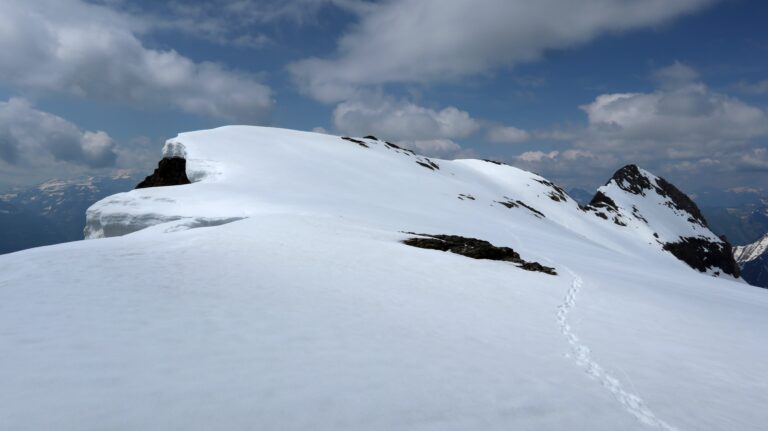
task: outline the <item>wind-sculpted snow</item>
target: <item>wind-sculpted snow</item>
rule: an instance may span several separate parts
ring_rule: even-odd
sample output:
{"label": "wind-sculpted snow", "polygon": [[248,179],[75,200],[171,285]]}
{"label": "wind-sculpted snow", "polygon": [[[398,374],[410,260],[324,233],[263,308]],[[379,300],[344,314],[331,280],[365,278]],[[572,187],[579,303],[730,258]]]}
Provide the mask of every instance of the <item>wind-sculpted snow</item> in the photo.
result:
{"label": "wind-sculpted snow", "polygon": [[[340,215],[370,220],[385,218],[402,228],[418,219],[430,225],[434,218],[450,213],[455,220],[484,220],[504,227],[528,222],[530,215],[541,219],[541,226],[553,225],[617,251],[627,253],[664,253],[664,244],[684,236],[704,237],[719,242],[718,238],[700,223],[691,223],[689,213],[669,203],[678,201],[655,193],[646,193],[641,200],[625,190],[632,185],[613,181],[600,190],[614,197],[621,208],[603,219],[585,211],[558,186],[545,178],[498,162],[475,160],[437,160],[424,157],[372,136],[363,138],[343,137],[260,127],[231,126],[212,130],[184,133],[167,142],[163,150],[163,157],[186,157],[187,175],[193,184],[162,190],[135,191],[111,197],[93,206],[88,212],[87,238],[126,234],[159,222],[179,219],[247,217],[259,214],[277,212],[309,211],[332,216]],[[659,178],[639,169],[637,176],[665,193]]]}
{"label": "wind-sculpted snow", "polygon": [[186,159],[187,155],[186,149],[183,143],[171,140],[169,140],[164,146],[162,152],[163,158],[172,158],[176,157]]}
{"label": "wind-sculpted snow", "polygon": [[[558,276],[526,271],[505,262],[483,260],[406,246],[395,225],[415,230],[452,231],[519,250],[524,257],[560,268],[573,268],[585,282],[566,318],[570,329],[606,374],[618,378],[625,393],[639,395],[655,417],[681,429],[761,431],[768,418],[764,386],[767,376],[768,297],[763,290],[698,274],[671,260],[618,253],[520,210],[521,225],[501,226],[484,220],[458,227],[460,221],[386,221],[316,214],[267,213],[214,227],[176,231],[176,220],[121,237],[70,243],[0,257],[0,415],[5,429],[22,430],[126,429],[131,430],[412,430],[643,430],[647,427],[617,399],[609,380],[592,379],[574,365],[574,354],[554,316],[574,281],[565,272]],[[513,209],[500,208],[499,212],[514,221]],[[463,201],[450,197],[462,205],[480,205],[475,201]]]}
{"label": "wind-sculpted snow", "polygon": [[[0,428],[12,430],[312,430],[547,430],[636,431],[653,429],[762,431],[768,420],[768,360],[768,297],[765,290],[696,272],[660,248],[652,234],[629,222],[625,227],[580,206],[554,184],[537,175],[492,161],[428,159],[373,137],[339,137],[266,128],[229,127],[180,135],[168,142],[176,154],[185,154],[190,184],[134,190],[103,199],[88,210],[88,236],[101,238],[0,256]],[[502,260],[479,259],[402,244],[411,236],[402,232],[425,232],[471,239],[481,249],[466,254],[481,258],[501,252]],[[664,212],[650,213],[639,213],[652,226],[678,226]],[[528,263],[539,262],[557,270],[557,275],[525,270],[515,254]],[[615,198],[616,209],[632,212],[620,198]]]}

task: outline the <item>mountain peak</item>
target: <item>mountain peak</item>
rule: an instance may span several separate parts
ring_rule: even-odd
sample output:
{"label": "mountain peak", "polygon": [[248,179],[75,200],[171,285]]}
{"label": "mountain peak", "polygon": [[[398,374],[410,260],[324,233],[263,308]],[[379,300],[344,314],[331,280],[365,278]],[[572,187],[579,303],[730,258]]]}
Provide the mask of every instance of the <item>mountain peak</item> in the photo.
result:
{"label": "mountain peak", "polygon": [[614,173],[609,182],[614,182],[624,191],[634,194],[644,195],[646,190],[652,190],[651,179],[656,177],[644,170],[641,170],[636,164],[630,164],[621,168]]}
{"label": "mountain peak", "polygon": [[679,211],[687,213],[690,217],[689,221],[700,225],[704,227],[708,227],[705,219],[700,210],[693,200],[668,181],[634,164],[629,164],[616,171],[606,185],[613,183],[626,192],[631,194],[645,196],[649,192],[654,192],[667,200],[667,205],[672,207]]}
{"label": "mountain peak", "polygon": [[727,242],[712,232],[700,210],[693,200],[668,181],[634,164],[630,164],[618,169],[604,186],[600,187],[587,208],[602,218],[611,220],[617,225],[631,228],[646,236],[648,241],[660,244],[662,248],[697,270],[717,274],[723,273],[735,276],[739,274],[738,266],[731,255],[732,248]]}

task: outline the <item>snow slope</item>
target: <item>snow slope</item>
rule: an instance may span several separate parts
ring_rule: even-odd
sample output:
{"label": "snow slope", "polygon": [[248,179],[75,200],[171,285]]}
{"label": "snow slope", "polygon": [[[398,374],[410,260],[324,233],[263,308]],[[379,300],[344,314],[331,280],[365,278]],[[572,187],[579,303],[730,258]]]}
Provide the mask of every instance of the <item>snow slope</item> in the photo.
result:
{"label": "snow slope", "polygon": [[[598,189],[598,193],[611,199],[615,205],[620,210],[615,216],[615,222],[628,224],[637,231],[639,235],[649,242],[673,242],[688,237],[700,237],[712,241],[723,242],[720,238],[709,230],[704,222],[696,218],[686,210],[677,208],[670,197],[662,195],[658,185],[660,178],[641,168],[635,168],[634,179],[631,174],[625,175],[620,174]],[[653,223],[662,219],[665,223]]]}
{"label": "snow slope", "polygon": [[[169,153],[186,156],[190,185],[136,190],[107,198],[89,209],[87,234],[94,239],[0,256],[0,429],[237,430],[369,429],[460,430],[617,430],[759,430],[768,419],[766,410],[768,299],[764,290],[694,271],[629,226],[621,226],[583,209],[543,178],[515,168],[477,160],[433,161],[372,139],[346,140],[331,136],[265,128],[231,127],[179,135],[165,147]],[[505,262],[481,260],[403,245],[406,231],[469,236],[516,249],[523,258],[557,268],[558,276],[526,271]]]}

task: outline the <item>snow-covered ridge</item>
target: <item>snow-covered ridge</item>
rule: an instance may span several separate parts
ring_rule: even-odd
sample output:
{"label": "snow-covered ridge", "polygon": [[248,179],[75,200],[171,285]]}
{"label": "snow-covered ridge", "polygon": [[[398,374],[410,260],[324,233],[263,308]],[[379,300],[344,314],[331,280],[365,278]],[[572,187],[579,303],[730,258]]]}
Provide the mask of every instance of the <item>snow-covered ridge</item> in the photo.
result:
{"label": "snow-covered ridge", "polygon": [[[551,222],[570,226],[575,223],[567,213],[578,213],[578,204],[543,178],[509,166],[476,160],[447,161],[427,158],[378,139],[348,138],[271,128],[232,126],[211,130],[181,134],[165,143],[163,157],[186,157],[187,174],[193,184],[181,187],[137,190],[113,196],[98,203],[89,209],[86,237],[100,237],[104,229],[92,227],[118,223],[127,227],[115,231],[128,232],[149,226],[145,220],[154,219],[153,223],[172,219],[206,217],[244,217],[269,211],[311,210],[326,214],[362,215],[379,210],[395,212],[434,212],[437,217],[441,210],[481,214],[487,212],[486,205],[497,208],[495,216],[509,216],[511,206],[528,217],[540,218],[546,212]],[[588,226],[590,222],[583,220],[576,223]]]}
{"label": "snow-covered ridge", "polygon": [[[268,128],[228,127],[178,135],[167,154],[185,154],[184,170],[197,181],[185,185],[145,188],[110,196],[88,211],[92,236],[122,236],[35,249],[0,257],[0,417],[7,429],[254,430],[564,430],[762,430],[768,418],[766,391],[768,300],[764,290],[691,271],[650,232],[689,234],[665,211],[685,206],[678,198],[671,209],[656,189],[621,197],[629,188],[605,191],[614,208],[580,207],[557,186],[538,175],[491,161],[429,159],[374,138],[345,138]],[[435,239],[448,234],[485,241],[503,252],[505,260],[473,259],[472,254],[408,246],[409,231]],[[553,271],[527,271],[524,263],[537,262]]]}
{"label": "snow-covered ridge", "polygon": [[738,263],[745,263],[756,259],[765,254],[768,249],[768,234],[753,243],[747,245],[734,247],[734,256]]}
{"label": "snow-covered ridge", "polygon": [[732,256],[732,248],[727,242],[716,235],[708,228],[707,223],[698,207],[690,198],[668,182],[635,165],[627,165],[616,172],[606,185],[599,188],[587,210],[604,219],[634,231],[644,241],[657,244],[695,269],[715,275],[724,274],[735,277],[739,277],[739,268]]}
{"label": "snow-covered ridge", "polygon": [[611,219],[617,224],[626,224],[636,229],[647,241],[672,242],[689,237],[697,237],[720,243],[723,242],[719,237],[709,230],[703,217],[692,201],[663,179],[635,165],[628,165],[616,172],[606,185],[600,187],[591,204],[597,213]]}
{"label": "snow-covered ridge", "polygon": [[[312,213],[320,216],[347,217],[390,226],[397,231],[458,234],[475,220],[505,228],[531,225],[544,230],[558,229],[624,253],[661,249],[666,243],[693,237],[721,243],[699,216],[683,208],[667,192],[666,182],[642,169],[638,175],[651,185],[633,192],[635,185],[613,179],[598,194],[611,197],[613,209],[598,205],[583,209],[559,187],[541,176],[497,162],[480,160],[442,160],[425,157],[374,137],[354,138],[262,127],[229,126],[211,130],[183,133],[168,141],[163,149],[163,157],[185,157],[187,175],[194,184],[137,190],[112,196],[93,205],[87,212],[86,239],[122,235],[167,222],[187,220],[189,226],[204,226],[222,220],[239,219],[271,213]],[[435,220],[447,225],[443,232],[425,231],[423,227],[435,227]]]}

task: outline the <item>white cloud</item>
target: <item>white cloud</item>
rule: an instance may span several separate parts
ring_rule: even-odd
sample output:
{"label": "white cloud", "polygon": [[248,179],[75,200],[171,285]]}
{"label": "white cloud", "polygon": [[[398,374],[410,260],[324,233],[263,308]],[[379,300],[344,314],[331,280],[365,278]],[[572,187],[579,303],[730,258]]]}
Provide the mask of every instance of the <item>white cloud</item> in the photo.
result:
{"label": "white cloud", "polygon": [[620,167],[623,162],[611,154],[597,154],[584,150],[565,149],[567,150],[541,151],[528,151],[519,155],[512,160],[513,164],[524,169],[543,174],[547,177],[570,187],[577,186],[589,189],[606,181],[616,168]]}
{"label": "white cloud", "polygon": [[752,83],[743,81],[736,85],[738,90],[745,93],[755,95],[761,95],[768,94],[768,79]]}
{"label": "white cloud", "polygon": [[552,151],[548,152],[538,151],[528,151],[521,154],[517,157],[518,161],[531,163],[532,162],[541,162],[545,160],[555,160],[560,153],[559,151]]}
{"label": "white cloud", "polygon": [[657,25],[707,6],[716,0],[541,0],[534,2],[518,0],[425,0],[394,0],[370,5],[365,9],[359,10],[360,22],[338,41],[337,52],[330,58],[310,58],[291,64],[289,69],[302,90],[321,101],[334,102],[351,98],[359,88],[395,82],[427,82],[451,80],[488,71],[501,66],[508,67],[538,59],[548,50],[561,49],[588,42],[603,34]]}
{"label": "white cloud", "polygon": [[764,147],[757,148],[754,148],[738,156],[742,166],[746,169],[762,171],[768,172],[768,148]]}
{"label": "white cloud", "polygon": [[262,32],[277,24],[289,23],[294,25],[317,24],[320,13],[330,7],[336,7],[355,14],[371,5],[364,0],[196,0],[168,0],[142,3],[119,0],[101,0],[100,2],[123,10],[140,18],[146,31],[176,32],[195,38],[219,45],[255,49],[261,48],[276,41]]}
{"label": "white cloud", "polygon": [[110,136],[102,131],[93,132],[80,130],[77,126],[58,116],[34,109],[28,101],[16,97],[4,102],[0,102],[0,160],[7,165],[20,166],[43,166],[55,162],[64,162],[96,168],[114,166],[116,159],[115,144]]}
{"label": "white cloud", "polygon": [[355,13],[360,13],[372,7],[366,0],[216,0],[198,0],[194,2],[183,0],[169,0],[152,5],[160,10],[171,14],[170,19],[188,18],[192,21],[204,23],[206,27],[216,27],[222,33],[233,27],[240,28],[250,25],[269,24],[281,21],[288,21],[300,24],[308,22],[314,22],[321,11],[327,7],[332,6]]}
{"label": "white cloud", "polygon": [[424,155],[443,158],[468,157],[472,155],[454,140],[468,137],[481,129],[481,124],[468,113],[452,106],[439,109],[427,108],[406,100],[399,100],[389,96],[372,93],[366,93],[338,104],[333,113],[333,125],[339,133],[357,136],[373,135],[380,139],[391,141]]}
{"label": "white cloud", "polygon": [[511,126],[500,126],[489,129],[487,138],[490,142],[502,144],[515,144],[524,142],[530,140],[530,135],[527,131]]}
{"label": "white cloud", "polygon": [[761,193],[763,189],[752,187],[735,187],[725,190],[732,193],[742,194]]}
{"label": "white cloud", "polygon": [[446,158],[452,158],[462,154],[463,151],[461,146],[455,142],[449,139],[432,139],[428,140],[398,141],[398,145],[408,148],[419,154],[428,156]]}
{"label": "white cloud", "polygon": [[699,73],[691,67],[678,61],[677,61],[669,66],[663,67],[654,71],[653,76],[656,81],[660,84],[661,88],[670,89],[674,90],[694,83],[699,80]]}
{"label": "white cloud", "polygon": [[524,153],[517,157],[517,162],[527,168],[566,178],[585,177],[608,167],[615,168],[628,163],[637,163],[660,174],[684,174],[691,178],[707,179],[722,178],[722,173],[741,173],[745,171],[768,171],[768,151],[764,145],[768,135],[768,113],[759,107],[750,105],[734,97],[714,91],[698,80],[699,76],[695,70],[681,63],[676,63],[653,73],[660,88],[650,93],[612,93],[600,95],[592,102],[581,107],[587,115],[587,125],[564,133],[557,129],[541,136],[559,137],[570,144],[569,149],[547,152],[536,151]]}
{"label": "white cloud", "polygon": [[578,147],[596,150],[620,152],[632,157],[643,158],[655,158],[664,157],[676,159],[707,156],[719,151],[736,150],[755,138],[768,135],[768,115],[761,109],[726,95],[712,91],[700,83],[691,83],[680,87],[658,90],[652,93],[617,93],[598,96],[592,103],[582,106],[588,117],[588,125],[584,135],[577,142]]}
{"label": "white cloud", "polygon": [[333,112],[333,124],[342,133],[360,136],[371,134],[383,139],[398,141],[428,141],[444,139],[452,140],[466,137],[477,131],[481,125],[467,113],[451,106],[438,110],[423,107],[407,101],[399,101],[390,97],[376,96],[346,101],[338,105]]}
{"label": "white cloud", "polygon": [[41,0],[33,2],[18,0],[5,0],[0,18],[0,52],[4,53],[0,66],[0,79],[32,92],[60,92],[95,100],[115,101],[141,107],[170,107],[190,113],[244,123],[260,123],[266,120],[272,104],[270,89],[250,75],[230,70],[218,64],[193,61],[172,50],[158,50],[145,47],[136,35],[143,30],[142,25],[128,15],[116,12],[108,7],[85,3],[81,0]]}

